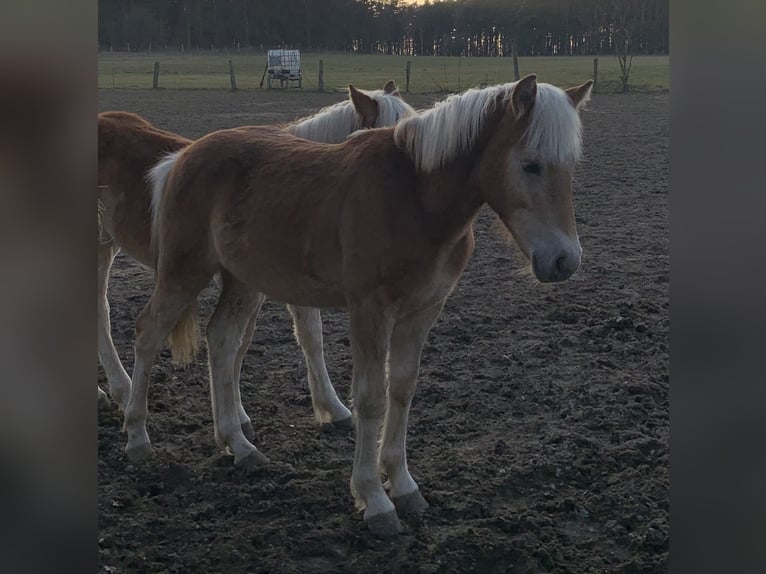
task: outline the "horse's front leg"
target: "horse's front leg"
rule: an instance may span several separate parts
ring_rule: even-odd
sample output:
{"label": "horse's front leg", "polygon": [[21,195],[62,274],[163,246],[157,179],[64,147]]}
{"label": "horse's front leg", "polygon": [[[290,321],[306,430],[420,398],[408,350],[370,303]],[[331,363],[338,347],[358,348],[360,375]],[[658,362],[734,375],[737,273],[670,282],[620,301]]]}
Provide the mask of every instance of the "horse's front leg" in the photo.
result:
{"label": "horse's front leg", "polygon": [[[106,244],[99,242],[98,249],[98,357],[104,369],[112,398],[120,409],[124,409],[128,401],[131,388],[131,380],[124,368],[115,349],[111,335],[110,308],[107,297],[108,281],[111,265],[118,250],[110,243]],[[99,388],[99,405],[108,406],[109,400],[105,393]]]}
{"label": "horse's front leg", "polygon": [[351,482],[351,492],[355,499],[357,508],[364,509],[364,519],[373,535],[384,537],[393,535],[402,530],[394,506],[382,486],[377,463],[377,441],[380,424],[386,408],[385,365],[393,322],[393,312],[376,302],[368,302],[349,306],[353,366],[352,399],[356,422],[355,454]]}
{"label": "horse's front leg", "polygon": [[408,417],[412,399],[415,391],[422,349],[428,333],[442,309],[443,302],[418,313],[396,321],[391,338],[388,366],[388,404],[379,459],[380,468],[389,478],[390,495],[399,514],[419,514],[427,508],[428,504],[420,493],[417,485],[408,471],[406,456],[406,440]]}
{"label": "horse's front leg", "polygon": [[288,309],[293,318],[296,338],[303,352],[307,367],[309,385],[315,417],[320,425],[331,425],[343,428],[351,428],[351,413],[348,409],[339,399],[333,387],[328,374],[324,358],[322,324],[320,310],[313,308],[289,305]]}

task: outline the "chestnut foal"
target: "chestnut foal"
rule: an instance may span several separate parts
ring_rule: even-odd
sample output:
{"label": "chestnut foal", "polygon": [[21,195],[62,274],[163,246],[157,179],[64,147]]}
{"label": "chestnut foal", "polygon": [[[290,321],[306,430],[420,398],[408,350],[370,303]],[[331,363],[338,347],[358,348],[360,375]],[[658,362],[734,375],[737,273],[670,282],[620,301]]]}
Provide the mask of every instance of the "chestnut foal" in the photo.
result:
{"label": "chestnut foal", "polygon": [[[115,349],[112,339],[107,294],[109,272],[116,254],[121,250],[148,267],[154,268],[155,259],[150,246],[151,192],[146,180],[147,173],[163,156],[177,152],[189,145],[192,140],[157,128],[138,115],[125,112],[105,112],[98,115],[99,135],[99,219],[98,274],[99,290],[98,313],[99,334],[98,353],[108,381],[110,394],[121,409],[127,402],[131,383]],[[359,129],[393,125],[400,118],[415,113],[402,99],[394,82],[389,80],[382,89],[368,92],[349,86],[349,99],[326,108],[312,116],[284,126],[285,131],[307,139],[331,143],[341,142],[351,133]],[[317,309],[289,305],[294,321],[296,337],[303,351],[308,370],[308,378],[315,416],[320,424],[350,425],[351,413],[338,398],[331,384],[324,360],[321,317]],[[255,301],[253,314],[238,359],[239,366],[249,345],[261,302]],[[239,401],[238,412],[245,432],[252,437],[250,419]],[[99,403],[108,404],[109,398],[99,387]],[[187,356],[180,361],[188,361],[194,349],[187,349]],[[163,162],[165,170],[173,164],[171,160]]]}
{"label": "chestnut foal", "polygon": [[[221,297],[206,330],[217,445],[233,454],[237,465],[259,465],[267,459],[244,435],[235,409],[239,350],[248,340],[252,310],[265,295],[297,306],[342,307],[349,309],[353,370],[352,395],[357,435],[350,490],[371,532],[384,537],[402,529],[397,513],[421,512],[428,506],[407,468],[405,443],[408,416],[425,339],[474,250],[473,221],[485,203],[497,213],[542,282],[564,281],[576,271],[582,258],[572,205],[572,178],[581,148],[580,107],[589,99],[592,82],[566,90],[538,82],[532,74],[517,82],[454,94],[428,111],[401,120],[395,127],[367,130],[335,146],[309,142],[273,128],[241,128],[214,132],[183,149],[170,170],[155,177],[154,239],[158,250],[156,282],[151,298],[137,319],[133,384],[125,415],[128,457],[140,461],[153,451],[145,428],[150,367],[176,324],[193,320],[197,295],[218,272],[223,282]],[[385,492],[379,471],[389,476],[390,493]],[[378,432],[383,421],[382,440],[378,449]]]}

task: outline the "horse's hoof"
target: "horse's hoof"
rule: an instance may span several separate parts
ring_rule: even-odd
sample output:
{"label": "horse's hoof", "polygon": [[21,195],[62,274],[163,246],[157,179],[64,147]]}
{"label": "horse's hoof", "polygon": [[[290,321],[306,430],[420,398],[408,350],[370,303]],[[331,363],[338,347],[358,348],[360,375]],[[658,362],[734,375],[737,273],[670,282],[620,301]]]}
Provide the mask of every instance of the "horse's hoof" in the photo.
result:
{"label": "horse's hoof", "polygon": [[375,537],[384,539],[394,537],[402,531],[402,527],[395,510],[391,511],[375,515],[365,520],[369,530]]}
{"label": "horse's hoof", "polygon": [[355,424],[352,416],[347,417],[347,418],[336,421],[332,423],[336,429],[344,431],[351,431],[355,429]]}
{"label": "horse's hoof", "polygon": [[243,433],[248,440],[252,442],[255,437],[255,432],[251,422],[241,423],[241,428]]}
{"label": "horse's hoof", "polygon": [[320,426],[320,430],[325,433],[342,432],[347,432],[353,430],[355,427],[352,416],[348,418],[326,423],[322,423]]}
{"label": "horse's hoof", "polygon": [[428,508],[429,504],[420,493],[418,489],[412,492],[392,499],[397,512],[404,515],[420,515]]}
{"label": "horse's hoof", "polygon": [[154,450],[150,443],[142,443],[135,446],[127,446],[125,450],[128,458],[132,463],[137,464],[145,463],[153,459],[156,455]]}
{"label": "horse's hoof", "polygon": [[267,465],[269,461],[267,457],[255,449],[246,456],[239,459],[235,458],[235,465],[246,470],[251,470],[260,469]]}

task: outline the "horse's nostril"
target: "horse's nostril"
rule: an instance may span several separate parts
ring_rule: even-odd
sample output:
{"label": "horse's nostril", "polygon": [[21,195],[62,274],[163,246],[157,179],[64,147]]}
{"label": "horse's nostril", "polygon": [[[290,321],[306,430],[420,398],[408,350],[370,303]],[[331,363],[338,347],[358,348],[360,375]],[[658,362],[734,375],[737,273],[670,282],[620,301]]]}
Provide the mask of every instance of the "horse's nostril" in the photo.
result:
{"label": "horse's nostril", "polygon": [[543,282],[556,282],[566,280],[572,275],[579,265],[579,258],[566,251],[561,251],[559,255],[554,258],[538,258],[535,253],[531,257],[532,266],[536,277]]}

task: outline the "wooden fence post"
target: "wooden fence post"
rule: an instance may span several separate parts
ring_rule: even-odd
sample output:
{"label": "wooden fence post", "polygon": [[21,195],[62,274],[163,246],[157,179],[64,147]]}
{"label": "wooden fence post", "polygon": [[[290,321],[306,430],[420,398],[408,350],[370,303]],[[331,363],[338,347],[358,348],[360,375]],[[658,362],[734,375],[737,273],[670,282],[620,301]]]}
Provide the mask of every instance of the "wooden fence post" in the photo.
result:
{"label": "wooden fence post", "polygon": [[520,77],[518,57],[517,47],[515,39],[512,39],[511,42],[512,56],[513,68],[514,80],[519,82]]}
{"label": "wooden fence post", "polygon": [[593,61],[593,83],[594,81],[593,90],[595,91],[598,79],[598,59],[596,56]]}
{"label": "wooden fence post", "polygon": [[229,70],[231,89],[233,91],[237,90],[236,82],[233,64],[232,60],[230,58],[229,63]]}
{"label": "wooden fence post", "polygon": [[160,64],[159,60],[154,62],[153,84],[153,89],[158,89],[159,72],[160,68]]}
{"label": "wooden fence post", "polygon": [[411,66],[411,62],[409,59],[406,63],[406,85],[405,92],[408,93],[410,92],[410,88]]}
{"label": "wooden fence post", "polygon": [[323,93],[324,89],[324,77],[323,60],[321,59],[319,60],[318,81],[318,91]]}

